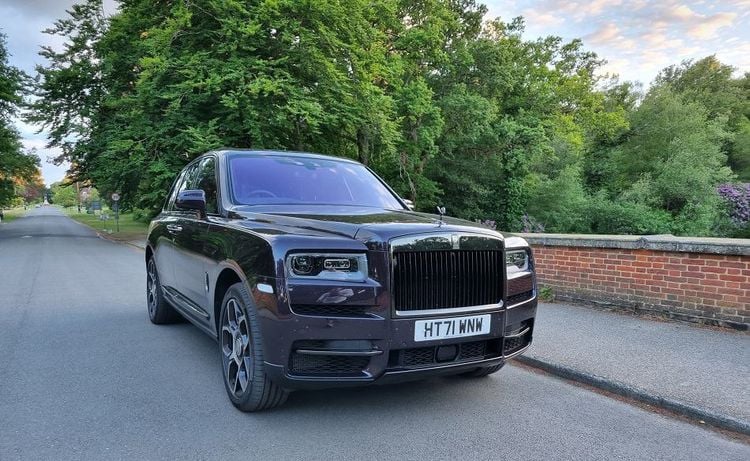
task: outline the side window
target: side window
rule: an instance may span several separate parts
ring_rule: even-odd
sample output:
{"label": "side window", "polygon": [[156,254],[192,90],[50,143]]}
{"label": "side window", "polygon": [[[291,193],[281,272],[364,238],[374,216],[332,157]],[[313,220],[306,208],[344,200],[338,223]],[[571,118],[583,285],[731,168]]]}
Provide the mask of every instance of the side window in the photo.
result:
{"label": "side window", "polygon": [[215,158],[211,157],[207,157],[201,161],[194,185],[191,189],[200,189],[205,192],[206,200],[206,210],[208,214],[217,214],[218,212],[217,187],[215,165]]}
{"label": "side window", "polygon": [[194,164],[184,170],[175,184],[169,203],[168,208],[169,211],[176,211],[174,204],[179,193],[190,188],[189,186],[194,180],[198,165]]}
{"label": "side window", "polygon": [[174,211],[174,204],[180,187],[184,180],[185,174],[183,170],[178,176],[174,182],[168,198],[164,208],[167,211]]}

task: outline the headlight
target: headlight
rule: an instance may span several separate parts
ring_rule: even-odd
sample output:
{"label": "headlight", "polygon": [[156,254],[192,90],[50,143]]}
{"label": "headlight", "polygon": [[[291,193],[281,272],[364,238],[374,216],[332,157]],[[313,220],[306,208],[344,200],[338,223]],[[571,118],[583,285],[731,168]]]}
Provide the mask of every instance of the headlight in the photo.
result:
{"label": "headlight", "polygon": [[506,261],[507,273],[511,274],[519,272],[526,272],[530,270],[529,257],[529,253],[525,250],[511,250],[506,253]]}
{"label": "headlight", "polygon": [[296,253],[288,256],[286,260],[287,271],[290,277],[325,280],[362,282],[366,280],[368,275],[367,257],[363,254],[326,254]]}

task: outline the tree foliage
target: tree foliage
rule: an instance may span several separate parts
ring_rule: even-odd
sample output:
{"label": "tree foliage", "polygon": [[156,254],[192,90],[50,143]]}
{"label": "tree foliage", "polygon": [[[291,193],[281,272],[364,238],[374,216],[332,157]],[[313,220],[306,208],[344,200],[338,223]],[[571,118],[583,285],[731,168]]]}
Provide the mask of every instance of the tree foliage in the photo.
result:
{"label": "tree foliage", "polygon": [[14,120],[23,101],[24,85],[26,77],[22,72],[8,63],[8,54],[5,42],[5,36],[0,33],[0,207],[10,205],[18,193],[18,189],[25,181],[31,181],[38,172],[39,159],[33,154],[27,154],[23,149],[19,134],[14,126]]}
{"label": "tree foliage", "polygon": [[500,229],[519,230],[532,223],[549,231],[712,234],[725,209],[715,187],[750,174],[749,76],[738,79],[713,57],[666,68],[644,95],[639,85],[599,77],[603,61],[576,40],[567,43],[557,36],[525,41],[523,19],[488,20],[486,7],[474,0],[215,0],[181,1],[122,0],[115,16],[104,18],[100,0],[84,0],[46,32],[67,40],[62,50],[42,49],[48,64],[38,68],[32,119],[51,131],[50,145],[62,148],[63,158],[72,161],[74,178],[92,182],[105,195],[120,191],[123,205],[156,212],[179,169],[198,154],[222,146],[315,151],[359,160],[379,173],[400,193],[426,212],[444,204],[451,214],[469,219],[494,221]]}
{"label": "tree foliage", "polygon": [[78,194],[75,185],[69,184],[64,181],[62,182],[58,182],[51,184],[50,188],[51,196],[51,203],[65,207],[70,207],[78,205]]}

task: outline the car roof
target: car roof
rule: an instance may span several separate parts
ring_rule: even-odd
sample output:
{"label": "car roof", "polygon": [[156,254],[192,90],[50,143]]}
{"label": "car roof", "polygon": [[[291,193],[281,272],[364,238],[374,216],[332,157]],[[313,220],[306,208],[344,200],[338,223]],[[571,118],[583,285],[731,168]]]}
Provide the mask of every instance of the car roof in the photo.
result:
{"label": "car roof", "polygon": [[260,156],[272,156],[292,158],[307,158],[359,164],[359,162],[348,158],[325,155],[307,152],[296,151],[274,150],[249,149],[235,148],[222,148],[208,152],[221,156],[225,156],[238,153],[241,154],[252,154]]}

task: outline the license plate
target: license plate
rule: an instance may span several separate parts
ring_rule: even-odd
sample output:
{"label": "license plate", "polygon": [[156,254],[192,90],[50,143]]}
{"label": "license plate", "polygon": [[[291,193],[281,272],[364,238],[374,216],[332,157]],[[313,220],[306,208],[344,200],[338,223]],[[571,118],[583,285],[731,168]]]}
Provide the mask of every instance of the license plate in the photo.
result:
{"label": "license plate", "polygon": [[414,340],[417,342],[443,339],[467,337],[487,334],[490,332],[491,316],[490,314],[474,316],[450,318],[423,320],[415,320]]}

